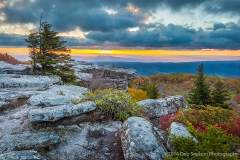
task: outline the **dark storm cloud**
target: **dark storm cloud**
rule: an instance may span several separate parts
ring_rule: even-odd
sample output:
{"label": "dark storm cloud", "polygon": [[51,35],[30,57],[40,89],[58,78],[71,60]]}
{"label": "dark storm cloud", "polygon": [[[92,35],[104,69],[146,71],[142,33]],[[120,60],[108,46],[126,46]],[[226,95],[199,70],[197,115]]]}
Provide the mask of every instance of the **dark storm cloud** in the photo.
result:
{"label": "dark storm cloud", "polygon": [[[31,23],[38,24],[40,17],[41,13],[43,13],[43,19],[48,21],[49,23],[53,24],[54,29],[61,31],[71,30],[78,27],[85,31],[98,31],[107,32],[115,30],[124,29],[141,25],[146,16],[154,13],[159,6],[166,6],[173,11],[177,11],[181,9],[193,9],[201,5],[205,11],[213,13],[217,13],[224,12],[235,14],[236,13],[240,13],[240,0],[120,0],[72,0],[50,0],[19,0],[14,3],[7,2],[7,4],[0,9],[0,13],[3,13],[5,16],[5,23],[15,24],[16,23]],[[126,7],[130,5],[136,6],[140,8],[139,14],[133,14],[126,10]],[[109,8],[118,12],[114,15],[109,15],[104,9]]]}
{"label": "dark storm cloud", "polygon": [[166,26],[164,25],[156,25],[156,28],[152,30],[146,29],[141,29],[135,32],[123,31],[118,33],[114,33],[90,32],[86,37],[91,40],[92,40],[96,43],[101,43],[103,44],[107,42],[113,42],[118,44],[124,47],[130,47],[137,46],[163,48],[161,47],[172,49],[202,49],[206,48],[233,49],[240,49],[240,37],[235,35],[240,35],[240,26],[235,23],[228,23],[226,24],[214,24],[210,31],[204,31],[201,29],[198,30],[180,26],[178,25],[170,24]]}
{"label": "dark storm cloud", "polygon": [[210,1],[210,0],[208,2],[204,4],[205,10],[209,12],[218,14],[221,13],[226,13],[235,14],[239,15],[240,13],[240,1],[238,0],[214,0]]}
{"label": "dark storm cloud", "polygon": [[0,46],[21,46],[26,45],[26,43],[23,39],[27,37],[25,36],[14,34],[8,34],[0,33]]}
{"label": "dark storm cloud", "polygon": [[162,25],[161,25],[154,29],[149,31],[148,29],[141,29],[135,32],[125,31],[123,31],[119,33],[113,33],[91,32],[86,36],[87,38],[95,41],[98,43],[112,42],[116,42],[120,44],[122,46],[130,47],[134,46],[153,47],[171,47],[190,46],[196,31],[191,29],[186,28],[176,25],[170,24],[166,26]]}
{"label": "dark storm cloud", "polygon": [[215,31],[221,29],[226,29],[226,25],[222,23],[215,23],[213,26],[213,30]]}
{"label": "dark storm cloud", "polygon": [[[69,31],[77,28],[89,32],[84,39],[66,38],[68,46],[75,46],[79,45],[88,46],[103,45],[107,43],[113,43],[125,47],[131,47],[135,46],[146,47],[184,48],[193,49],[211,48],[230,49],[240,49],[240,42],[239,38],[240,32],[240,18],[238,23],[214,23],[213,26],[205,31],[202,29],[194,29],[187,27],[171,24],[167,25],[159,24],[144,24],[145,17],[152,15],[160,7],[167,7],[164,9],[170,9],[175,12],[181,10],[189,11],[199,7],[205,12],[215,14],[222,14],[226,13],[235,14],[240,14],[240,0],[67,0],[19,0],[14,3],[7,1],[3,1],[7,4],[0,8],[0,13],[6,17],[1,23],[13,24],[19,23],[21,24],[32,23],[38,25],[41,13],[43,13],[43,20],[46,20],[53,25],[53,29],[59,31]],[[26,45],[22,36],[16,35],[12,35],[0,34],[0,45]],[[135,14],[125,8],[130,5],[136,6],[141,9]],[[127,30],[133,27],[139,27],[140,29],[134,33]],[[115,11],[115,14],[108,14],[104,9],[111,9]]]}
{"label": "dark storm cloud", "polygon": [[[0,12],[4,13],[6,17],[5,22],[10,24],[19,23],[33,23],[37,24],[39,21],[41,13],[43,13],[43,20],[47,19],[48,22],[52,24],[54,28],[63,31],[74,29],[77,27],[81,28],[84,31],[100,31],[105,32],[109,31],[134,27],[138,25],[145,19],[146,15],[145,13],[133,14],[125,8],[127,5],[126,3],[121,4],[116,1],[115,5],[112,1],[99,1],[95,0],[91,1],[81,0],[83,1],[72,0],[68,1],[58,0],[60,1],[54,0],[51,1],[47,0],[38,0],[31,2],[28,0],[23,0],[15,2],[12,6],[9,4],[0,9]],[[109,6],[115,8],[116,14],[108,14],[104,9]]]}

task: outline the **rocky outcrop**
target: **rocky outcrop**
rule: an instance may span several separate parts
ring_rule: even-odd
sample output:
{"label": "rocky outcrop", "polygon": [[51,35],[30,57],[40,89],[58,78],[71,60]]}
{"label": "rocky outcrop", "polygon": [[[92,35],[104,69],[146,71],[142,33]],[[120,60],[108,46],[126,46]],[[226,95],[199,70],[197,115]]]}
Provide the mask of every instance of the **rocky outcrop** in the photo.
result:
{"label": "rocky outcrop", "polygon": [[[92,102],[87,102],[81,103],[81,98],[90,89],[77,86],[67,85],[62,85],[60,77],[48,76],[17,75],[25,71],[14,72],[4,71],[0,76],[0,159],[71,159],[75,160],[96,159],[150,159],[163,159],[166,152],[164,145],[168,138],[163,130],[158,129],[159,125],[159,119],[162,115],[171,114],[182,108],[188,108],[182,96],[174,96],[156,100],[147,100],[139,102],[139,105],[146,107],[146,111],[152,122],[157,122],[155,127],[148,121],[139,117],[130,117],[125,123],[108,120],[104,116],[100,110],[96,110],[96,104]],[[84,62],[71,62],[71,65],[77,74],[80,81],[92,86],[96,82],[101,85],[100,87],[106,88],[111,86],[118,89],[127,89],[127,85],[128,81],[136,77],[136,71],[131,69],[127,69],[103,65],[96,65]],[[180,127],[174,128],[174,123],[170,132],[173,133],[184,130]],[[16,73],[15,75],[5,73]]]}
{"label": "rocky outcrop", "polygon": [[169,130],[170,134],[169,138],[168,136],[167,144],[167,148],[171,151],[172,151],[175,149],[171,146],[170,141],[172,140],[172,136],[170,135],[175,135],[175,136],[179,137],[192,138],[194,142],[196,142],[197,144],[198,140],[190,134],[186,127],[187,126],[185,126],[182,124],[181,123],[173,122],[170,127]]}
{"label": "rocky outcrop", "polygon": [[9,134],[4,136],[0,139],[0,153],[6,153],[4,152],[23,150],[34,149],[46,147],[57,143],[59,140],[59,136],[56,134],[50,132],[46,132],[28,133],[28,132],[26,133],[10,135]]}
{"label": "rocky outcrop", "polygon": [[29,65],[25,65],[21,64],[15,65],[10,64],[3,61],[0,61],[0,74],[30,74],[31,72],[31,66]]}
{"label": "rocky outcrop", "polygon": [[188,108],[188,107],[185,100],[183,96],[177,95],[175,96],[170,96],[165,98],[157,99],[159,100],[150,99],[139,101],[138,104],[140,106],[144,106],[146,107],[145,111],[148,116],[151,120],[151,122],[155,125],[159,125],[159,119],[161,116],[174,113],[180,109],[184,109]]}
{"label": "rocky outcrop", "polygon": [[163,159],[165,154],[166,154],[166,150],[162,143],[161,144],[161,139],[157,133],[156,132],[152,124],[146,120],[142,118],[138,117],[131,117],[126,121],[124,122],[121,135],[122,148],[123,150],[125,160],[140,159],[144,160],[145,159],[154,160],[158,159],[159,160]]}
{"label": "rocky outcrop", "polygon": [[6,110],[1,114],[0,112],[0,138],[4,136],[5,135],[15,133],[21,133],[24,131],[31,131],[32,129],[28,116],[28,114],[30,107],[26,105],[21,105],[23,106],[20,106],[11,110]]}
{"label": "rocky outcrop", "polygon": [[63,131],[67,134],[62,135],[64,142],[57,144],[53,150],[47,152],[47,156],[52,159],[56,159],[65,160],[63,159],[80,160],[92,159],[109,160],[117,159],[121,160],[124,159],[122,150],[121,145],[120,134],[120,130],[122,126],[122,123],[117,121],[112,121],[105,123],[81,123],[76,125],[66,126],[59,126],[58,128],[60,132]]}
{"label": "rocky outcrop", "polygon": [[8,74],[4,75],[0,75],[1,76],[0,81],[0,88],[12,88],[16,89],[35,90],[44,90],[53,85],[54,84],[61,84],[62,82],[60,77],[56,76],[43,76],[25,75],[11,75]]}
{"label": "rocky outcrop", "polygon": [[80,97],[84,95],[88,90],[87,88],[79,87],[80,86],[66,85],[55,85],[45,91],[40,93],[41,94],[31,96],[28,100],[28,102],[30,105],[46,107],[49,107],[61,105],[68,105],[72,106],[72,100],[75,104],[76,103],[80,100]]}
{"label": "rocky outcrop", "polygon": [[50,107],[62,105],[72,105],[71,99],[62,95],[48,94],[41,94],[39,95],[35,95],[31,96],[28,100],[28,103],[31,105],[46,107]]}
{"label": "rocky outcrop", "polygon": [[35,109],[31,109],[29,113],[29,118],[31,122],[53,122],[66,117],[76,116],[78,115],[92,111],[96,109],[96,104],[92,102],[88,101],[89,102],[86,102],[71,106],[67,105],[58,106],[54,107],[50,107]]}
{"label": "rocky outcrop", "polygon": [[[106,88],[113,87],[113,88],[126,90],[127,88],[128,81],[129,81],[137,77],[137,73],[135,69],[124,68],[107,65],[98,65],[86,62],[76,61],[72,68],[74,69],[75,73],[77,76],[79,81],[81,81],[88,88],[94,87],[92,86],[95,85],[100,85],[97,87],[102,88]],[[100,83],[101,84],[96,84],[96,83]]]}
{"label": "rocky outcrop", "polygon": [[0,160],[45,160],[45,158],[40,155],[37,151],[31,150],[26,150],[22,151],[14,151],[2,154],[0,154]]}

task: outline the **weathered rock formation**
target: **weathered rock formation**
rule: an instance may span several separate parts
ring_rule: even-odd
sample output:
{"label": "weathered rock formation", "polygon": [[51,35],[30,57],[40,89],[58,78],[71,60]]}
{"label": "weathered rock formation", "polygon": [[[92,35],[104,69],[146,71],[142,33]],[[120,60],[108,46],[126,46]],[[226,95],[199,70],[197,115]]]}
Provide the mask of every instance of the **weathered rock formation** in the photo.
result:
{"label": "weathered rock formation", "polygon": [[53,85],[54,84],[62,84],[61,78],[57,76],[42,76],[24,75],[19,75],[5,74],[1,74],[0,83],[0,88],[12,88],[16,89],[33,90],[44,90]]}
{"label": "weathered rock formation", "polygon": [[111,160],[116,159],[120,160],[124,159],[122,149],[121,147],[120,132],[122,126],[121,122],[112,121],[105,123],[81,123],[76,125],[66,126],[59,126],[58,129],[61,132],[66,133],[61,135],[64,140],[62,143],[58,143],[53,150],[47,152],[47,156],[53,159],[58,159],[63,160],[67,159],[76,160],[97,159],[104,160]]}
{"label": "weathered rock formation", "polygon": [[45,160],[45,158],[40,155],[37,151],[31,150],[26,150],[22,151],[14,151],[2,154],[0,154],[0,160]]}
{"label": "weathered rock formation", "polygon": [[96,109],[96,104],[92,102],[88,101],[88,102],[81,103],[76,105],[61,105],[54,107],[50,107],[35,109],[31,109],[29,113],[29,118],[31,122],[53,122],[63,118],[68,117],[76,116],[92,111]]}
{"label": "weathered rock formation", "polygon": [[140,159],[145,159],[154,160],[159,159],[157,160],[162,160],[167,151],[166,150],[161,141],[162,141],[161,137],[157,134],[152,124],[145,119],[138,117],[131,117],[126,121],[124,122],[122,130],[121,138],[124,155],[125,160]]}
{"label": "weathered rock formation", "polygon": [[11,151],[24,150],[41,148],[50,146],[51,145],[56,144],[59,140],[59,136],[56,134],[49,132],[39,132],[35,133],[24,133],[11,135],[7,135],[3,136],[0,140],[0,153],[3,153]]}
{"label": "weathered rock formation", "polygon": [[[101,113],[93,102],[87,102],[81,103],[81,98],[90,89],[77,86],[67,85],[62,85],[60,77],[51,76],[17,75],[18,74],[26,74],[24,67],[16,68],[3,63],[0,63],[4,67],[0,69],[0,159],[58,159],[62,160],[69,159],[77,160],[94,159],[104,160],[121,159],[163,159],[167,151],[164,146],[166,138],[163,131],[159,130],[159,117],[167,114],[171,114],[182,108],[187,108],[184,98],[181,96],[168,97],[163,99],[142,101],[137,104],[144,105],[152,123],[140,117],[131,117],[123,123],[118,121],[104,120],[98,121],[96,117],[100,117]],[[136,71],[131,69],[117,68],[118,67],[96,65],[82,62],[72,62],[72,66],[78,76],[79,81],[92,85],[96,82],[103,87],[112,87],[120,89],[127,89],[127,82],[136,77]],[[171,133],[175,133],[176,130],[182,131],[184,129],[175,129],[172,123]],[[177,132],[178,135],[185,134],[186,129],[184,132]]]}
{"label": "weathered rock formation", "polygon": [[156,100],[152,99],[143,100],[138,102],[138,105],[147,107],[146,108],[145,111],[153,124],[156,125],[160,124],[159,121],[161,116],[174,113],[180,109],[185,109],[188,107],[185,100],[183,96],[175,95],[177,96],[172,96]]}
{"label": "weathered rock formation", "polygon": [[0,74],[22,74],[20,75],[25,74],[30,74],[31,72],[31,66],[22,64],[17,65],[13,65],[5,62],[4,61],[0,61]]}
{"label": "weathered rock formation", "polygon": [[79,81],[80,81],[88,88],[108,88],[110,87],[118,89],[126,90],[129,81],[137,77],[137,73],[135,69],[124,68],[107,65],[98,65],[86,62],[76,61],[74,65],[71,67],[74,69],[75,73],[77,76]]}

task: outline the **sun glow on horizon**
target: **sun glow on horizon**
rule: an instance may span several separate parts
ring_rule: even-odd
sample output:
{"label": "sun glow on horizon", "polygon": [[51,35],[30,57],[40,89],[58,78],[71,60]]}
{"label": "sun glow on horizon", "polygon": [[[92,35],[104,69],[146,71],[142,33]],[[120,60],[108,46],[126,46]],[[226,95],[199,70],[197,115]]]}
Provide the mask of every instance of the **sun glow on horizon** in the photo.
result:
{"label": "sun glow on horizon", "polygon": [[155,56],[159,55],[159,56],[163,55],[186,56],[240,56],[240,50],[208,50],[210,49],[202,50],[93,50],[75,49],[71,49],[71,54],[77,55],[86,54],[96,54],[94,55],[101,54],[108,54],[113,56],[116,55],[155,55]]}
{"label": "sun glow on horizon", "polygon": [[[236,60],[240,60],[240,50],[216,50],[212,49],[192,50],[112,50],[102,49],[104,50],[98,49],[71,49],[70,55],[75,56],[87,57],[108,56],[112,56],[122,58],[132,58],[141,60],[146,61],[160,61],[164,59],[169,59],[167,60],[173,61],[186,60],[190,58],[191,60],[196,61],[200,60],[205,57],[205,60],[212,60],[216,59],[229,60],[227,59]],[[28,56],[29,54],[29,49],[27,48],[0,48],[0,53],[7,53],[13,56]]]}

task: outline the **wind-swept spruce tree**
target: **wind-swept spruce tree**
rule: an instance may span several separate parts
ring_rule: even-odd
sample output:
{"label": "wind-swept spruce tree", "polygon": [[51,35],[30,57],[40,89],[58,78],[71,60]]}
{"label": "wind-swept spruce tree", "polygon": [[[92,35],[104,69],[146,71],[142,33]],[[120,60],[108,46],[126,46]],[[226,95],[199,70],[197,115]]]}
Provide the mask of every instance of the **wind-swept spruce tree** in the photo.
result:
{"label": "wind-swept spruce tree", "polygon": [[41,19],[40,22],[39,32],[36,32],[30,33],[27,39],[23,39],[29,44],[27,45],[30,49],[30,57],[32,61],[33,67],[33,72],[37,72],[36,71],[35,69],[38,62],[41,66],[41,74],[48,75],[57,75],[61,77],[64,82],[73,82],[76,78],[76,77],[73,70],[67,65],[70,60],[71,60],[71,57],[68,53],[71,51],[65,46],[66,41],[61,40],[59,35],[58,37],[58,32],[51,30],[52,25],[46,22],[41,22]]}
{"label": "wind-swept spruce tree", "polygon": [[221,107],[225,109],[229,109],[229,104],[226,103],[226,101],[230,99],[230,97],[229,93],[227,89],[225,89],[224,83],[222,81],[218,80],[215,85],[215,90],[212,91],[211,95],[212,103],[211,101],[212,105],[211,103],[212,106]]}
{"label": "wind-swept spruce tree", "polygon": [[210,105],[211,103],[210,91],[209,87],[205,82],[206,77],[204,73],[204,66],[202,63],[197,69],[197,76],[195,82],[194,80],[195,87],[190,92],[190,96],[188,100],[189,105],[190,104],[201,105],[207,106],[205,105]]}

